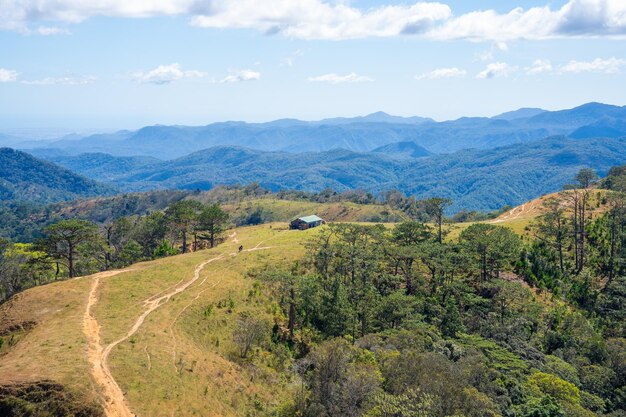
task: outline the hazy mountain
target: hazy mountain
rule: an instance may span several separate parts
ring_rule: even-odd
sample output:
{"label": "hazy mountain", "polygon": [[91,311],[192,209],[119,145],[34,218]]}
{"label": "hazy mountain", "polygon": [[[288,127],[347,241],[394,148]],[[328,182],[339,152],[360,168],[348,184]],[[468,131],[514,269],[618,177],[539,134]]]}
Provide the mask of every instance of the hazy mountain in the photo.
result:
{"label": "hazy mountain", "polygon": [[[257,182],[270,189],[290,188],[314,191],[330,188],[340,191],[357,188],[378,192],[395,188],[419,198],[434,196],[447,196],[455,201],[454,209],[469,209],[492,210],[508,204],[514,205],[549,192],[558,190],[573,177],[581,167],[591,167],[603,174],[612,166],[626,163],[626,139],[590,139],[580,140],[561,137],[552,137],[547,139],[486,150],[462,150],[454,153],[417,158],[399,158],[379,152],[359,153],[346,150],[334,150],[317,153],[268,152],[238,147],[216,147],[194,153],[174,160],[159,162],[150,159],[144,166],[137,159],[133,162],[137,168],[133,169],[128,159],[91,155],[55,160],[93,178],[99,177],[102,166],[99,161],[107,159],[112,166],[125,166],[109,178],[119,188],[136,191],[169,188],[186,189],[209,189],[219,184],[228,184]],[[416,149],[401,142],[390,147],[397,149]]]}
{"label": "hazy mountain", "polygon": [[520,108],[520,109],[513,111],[506,112],[493,117],[493,119],[513,120],[532,117],[542,113],[546,112],[546,110],[539,108]]}
{"label": "hazy mountain", "polygon": [[383,154],[387,156],[399,159],[404,159],[419,158],[431,155],[426,149],[420,146],[413,142],[398,142],[391,144],[382,146],[371,151],[371,152]]}
{"label": "hazy mountain", "polygon": [[529,126],[551,126],[554,128],[561,127],[559,128],[569,129],[570,133],[581,127],[595,122],[607,117],[626,118],[626,106],[622,107],[598,103],[588,103],[572,109],[556,111],[545,112],[529,118],[525,123]]}
{"label": "hazy mountain", "polygon": [[569,135],[572,136],[570,137],[583,139],[581,138],[601,137],[614,138],[626,136],[626,118],[616,118],[606,117],[591,124],[579,128]]}
{"label": "hazy mountain", "polygon": [[114,192],[112,187],[102,185],[54,164],[40,160],[26,153],[7,148],[0,148],[0,201],[7,201],[11,200],[43,203],[75,199],[75,198],[110,194]]}
{"label": "hazy mountain", "polygon": [[217,146],[237,146],[264,151],[281,151],[294,153],[321,152],[340,148],[358,152],[368,152],[386,145],[401,142],[412,142],[432,153],[448,153],[470,148],[489,149],[510,144],[533,141],[552,135],[569,135],[581,128],[609,119],[614,120],[616,125],[626,120],[626,108],[596,103],[590,103],[573,109],[552,112],[539,109],[521,109],[490,118],[466,117],[450,121],[436,122],[420,117],[403,118],[380,112],[361,117],[325,119],[320,121],[308,122],[292,119],[283,119],[266,123],[226,122],[194,127],[184,126],[148,126],[135,131],[120,131],[116,133],[93,135],[77,140],[65,139],[41,145],[50,148],[57,148],[71,154],[102,152],[120,156],[149,156],[161,159],[173,159],[201,150]]}
{"label": "hazy mountain", "polygon": [[416,125],[435,121],[433,119],[416,116],[406,117],[394,116],[381,111],[364,116],[361,116],[350,118],[341,117],[324,119],[313,123],[318,124],[326,124],[331,125],[357,123],[381,123],[404,124],[412,124]]}

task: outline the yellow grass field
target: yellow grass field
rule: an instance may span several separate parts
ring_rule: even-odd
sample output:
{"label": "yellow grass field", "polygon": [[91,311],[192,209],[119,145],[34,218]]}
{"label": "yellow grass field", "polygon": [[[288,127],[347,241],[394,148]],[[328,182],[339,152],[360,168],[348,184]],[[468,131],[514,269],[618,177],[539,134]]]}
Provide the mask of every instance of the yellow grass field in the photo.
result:
{"label": "yellow grass field", "polygon": [[[36,325],[0,358],[0,384],[48,379],[58,381],[89,398],[100,397],[110,404],[115,400],[103,381],[94,376],[94,361],[89,359],[98,349],[93,346],[93,336],[85,333],[90,312],[99,329],[100,352],[116,341],[106,362],[124,397],[125,405],[131,413],[141,416],[239,416],[245,411],[279,404],[290,391],[283,380],[260,360],[253,365],[239,364],[231,335],[239,313],[246,311],[271,319],[270,305],[261,293],[253,291],[254,282],[245,275],[251,265],[277,265],[287,263],[304,256],[304,242],[318,231],[288,231],[285,224],[272,224],[233,230],[227,242],[217,248],[138,264],[118,273],[103,273],[30,289],[0,308],[4,324],[36,321]],[[164,296],[133,334],[128,334],[148,307],[146,302]],[[96,300],[88,309],[89,296],[97,279]],[[198,265],[210,260],[200,271],[194,281],[194,271]],[[128,415],[117,411],[110,405],[109,415]],[[214,306],[208,318],[203,312],[210,305]],[[233,309],[217,306],[232,301]],[[244,252],[236,251],[239,245],[244,245]],[[180,292],[166,296],[182,288]]]}

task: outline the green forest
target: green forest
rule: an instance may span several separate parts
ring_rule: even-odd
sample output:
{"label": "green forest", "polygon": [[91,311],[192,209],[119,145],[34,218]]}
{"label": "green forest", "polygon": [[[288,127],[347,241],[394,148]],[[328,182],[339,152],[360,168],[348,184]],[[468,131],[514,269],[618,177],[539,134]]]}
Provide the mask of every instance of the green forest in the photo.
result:
{"label": "green forest", "polygon": [[417,222],[402,223],[391,231],[379,226],[333,224],[309,245],[309,255],[285,271],[271,269],[250,271],[251,276],[271,284],[279,301],[280,313],[272,334],[272,347],[278,356],[285,346],[295,359],[294,369],[303,379],[301,390],[278,414],[284,416],[533,416],[626,416],[626,188],[622,169],[613,169],[603,184],[615,190],[606,196],[607,212],[591,220],[587,213],[594,174],[584,170],[578,175],[576,188],[567,195],[573,200],[573,212],[550,201],[550,210],[529,227],[528,239],[522,239],[505,227],[489,224],[472,224],[455,239],[441,239],[436,227]]}

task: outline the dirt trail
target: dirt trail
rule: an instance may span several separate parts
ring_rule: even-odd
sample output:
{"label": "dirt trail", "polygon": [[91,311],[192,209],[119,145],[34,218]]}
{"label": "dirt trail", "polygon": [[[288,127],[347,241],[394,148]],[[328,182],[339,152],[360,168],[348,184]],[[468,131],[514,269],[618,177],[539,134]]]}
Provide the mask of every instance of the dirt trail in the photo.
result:
{"label": "dirt trail", "polygon": [[157,298],[151,297],[143,302],[145,309],[128,332],[121,338],[111,343],[103,349],[100,337],[100,326],[92,313],[92,308],[98,301],[97,292],[99,284],[101,278],[115,275],[125,271],[115,271],[94,275],[92,287],[89,296],[83,322],[84,332],[89,342],[88,359],[92,367],[92,375],[94,379],[103,389],[105,397],[105,410],[107,417],[134,417],[124,399],[124,394],[112,375],[107,361],[112,349],[132,336],[141,326],[149,314],[171,299],[171,297],[184,291],[199,279],[201,271],[207,264],[223,258],[223,254],[197,265],[192,279],[182,284],[178,284],[173,290]]}
{"label": "dirt trail", "polygon": [[504,215],[503,215],[496,219],[491,221],[490,223],[498,223],[516,219],[520,217],[525,213],[526,209],[526,204],[521,205],[512,209]]}
{"label": "dirt trail", "polygon": [[83,321],[83,329],[89,343],[88,350],[88,358],[89,362],[92,366],[92,376],[96,382],[102,387],[104,393],[105,407],[105,412],[108,417],[133,417],[124,400],[124,396],[120,388],[111,375],[109,369],[103,361],[103,350],[100,338],[100,327],[92,312],[92,307],[98,302],[97,292],[101,278],[115,275],[126,271],[115,271],[106,273],[98,274],[92,277],[93,280]]}
{"label": "dirt trail", "polygon": [[[105,405],[105,412],[107,417],[134,417],[125,400],[124,394],[112,374],[107,362],[112,350],[118,345],[134,335],[143,324],[147,316],[159,307],[167,302],[174,296],[184,291],[199,280],[201,271],[210,263],[224,258],[223,254],[205,261],[196,266],[193,277],[187,281],[181,280],[172,287],[159,292],[143,301],[144,310],[127,333],[119,339],[103,347],[100,336],[100,326],[92,312],[92,308],[98,301],[98,290],[101,278],[113,276],[131,270],[108,271],[91,276],[92,284],[83,320],[83,330],[89,343],[88,352],[88,360],[92,367],[92,376],[96,383],[102,387]],[[195,301],[199,298],[202,293],[218,285],[220,281],[217,281],[214,285],[199,292],[193,300],[178,314],[170,327],[172,327],[181,314]],[[272,247],[261,247],[262,241],[252,248],[241,252],[250,252],[268,249]],[[234,243],[238,243],[235,231],[230,237]],[[145,351],[151,363],[151,358],[146,346]],[[231,253],[230,256],[237,256],[237,253]],[[206,277],[200,285],[204,284]],[[174,348],[174,358],[176,353]]]}

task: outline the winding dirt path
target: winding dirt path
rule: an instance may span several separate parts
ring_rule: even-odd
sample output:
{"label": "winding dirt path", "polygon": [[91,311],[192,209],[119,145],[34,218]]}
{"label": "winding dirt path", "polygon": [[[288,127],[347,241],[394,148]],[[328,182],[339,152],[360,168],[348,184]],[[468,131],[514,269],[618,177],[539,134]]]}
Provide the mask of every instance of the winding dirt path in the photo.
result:
{"label": "winding dirt path", "polygon": [[125,402],[123,393],[111,374],[103,359],[103,350],[100,338],[100,326],[92,313],[92,307],[98,302],[97,292],[101,278],[118,274],[125,271],[115,271],[115,272],[99,274],[93,276],[93,280],[83,321],[83,329],[89,343],[88,350],[88,358],[89,362],[92,366],[91,370],[93,379],[103,388],[105,407],[105,412],[108,417],[133,417]]}
{"label": "winding dirt path", "polygon": [[[122,337],[103,347],[100,335],[101,327],[92,312],[94,306],[98,301],[98,291],[101,278],[110,277],[121,273],[130,271],[131,269],[104,272],[91,276],[92,283],[85,312],[83,318],[83,329],[88,341],[88,360],[92,367],[91,371],[93,379],[102,388],[106,417],[135,417],[125,400],[124,393],[113,376],[107,362],[112,351],[116,346],[125,341],[137,332],[144,322],[148,315],[162,305],[166,303],[174,296],[186,290],[199,280],[201,271],[210,263],[224,258],[224,253],[197,265],[192,278],[187,281],[181,280],[173,286],[163,290],[143,301],[144,310],[127,333]],[[222,281],[218,280],[213,285],[198,292],[195,298],[179,312],[170,326],[170,330],[173,335],[173,326],[185,310],[199,298],[201,294],[213,288]],[[261,247],[262,241],[252,248],[241,251],[249,252],[270,249],[270,246]],[[235,231],[230,237],[238,244]],[[145,349],[149,362],[152,362],[146,345]],[[198,287],[202,287],[208,278],[205,278]],[[176,356],[176,346],[174,342],[174,360]],[[231,253],[230,256],[237,256],[237,253]]]}
{"label": "winding dirt path", "polygon": [[83,321],[84,332],[89,342],[88,359],[92,367],[92,376],[97,384],[101,386],[104,392],[105,410],[107,417],[134,417],[126,403],[123,392],[112,375],[107,362],[109,355],[114,348],[137,332],[149,314],[168,301],[175,295],[184,291],[200,278],[200,273],[207,264],[222,259],[224,255],[219,255],[196,266],[192,279],[182,284],[178,284],[169,292],[156,298],[151,297],[144,301],[144,310],[128,332],[121,338],[103,348],[100,337],[100,326],[92,313],[92,309],[98,300],[97,292],[101,278],[116,275],[127,270],[113,271],[92,276],[93,281]]}

